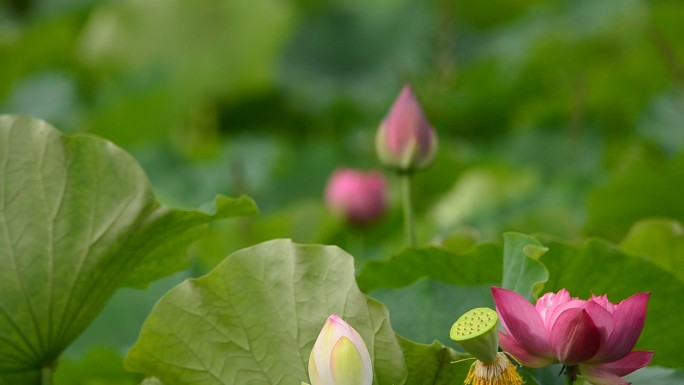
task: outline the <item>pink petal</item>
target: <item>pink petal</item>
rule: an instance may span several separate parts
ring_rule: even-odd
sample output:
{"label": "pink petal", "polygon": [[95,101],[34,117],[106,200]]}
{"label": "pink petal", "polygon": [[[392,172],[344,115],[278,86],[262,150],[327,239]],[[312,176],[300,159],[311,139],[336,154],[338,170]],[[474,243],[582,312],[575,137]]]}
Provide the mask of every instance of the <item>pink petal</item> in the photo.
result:
{"label": "pink petal", "polygon": [[604,346],[614,327],[614,319],[611,313],[604,307],[593,301],[587,301],[584,308],[599,331],[601,336],[600,340],[601,346]]}
{"label": "pink petal", "polygon": [[602,364],[590,365],[580,365],[580,370],[583,376],[596,385],[610,385],[615,384],[620,385],[629,383],[621,380],[620,377],[624,376],[648,365],[653,357],[654,352],[650,351],[633,351],[628,354],[619,360]]}
{"label": "pink petal", "polygon": [[564,312],[569,309],[580,308],[584,308],[586,305],[586,301],[575,298],[573,298],[568,301],[558,306],[551,312],[547,315],[546,326],[548,330],[552,330],[559,316]]}
{"label": "pink petal", "polygon": [[569,292],[565,289],[562,289],[557,293],[550,292],[545,294],[537,300],[535,305],[535,309],[540,316],[543,322],[548,326],[548,315],[559,306],[567,302],[571,299]]}
{"label": "pink petal", "polygon": [[589,365],[603,371],[606,371],[619,376],[624,376],[629,374],[648,365],[651,361],[654,354],[654,351],[632,351],[624,357],[616,361],[601,364]]}
{"label": "pink petal", "polygon": [[554,355],[550,344],[550,336],[541,319],[532,304],[516,292],[502,288],[492,287],[492,292],[493,296],[499,316],[509,332],[511,337],[516,340],[521,347],[532,355],[543,357],[550,357]]}
{"label": "pink petal", "polygon": [[507,352],[515,358],[518,362],[527,367],[538,368],[546,366],[555,363],[555,359],[547,357],[538,356],[531,353],[522,348],[515,339],[508,335],[501,332],[499,334],[499,343],[503,351]]}
{"label": "pink petal", "polygon": [[635,345],[641,333],[645,322],[647,303],[651,293],[638,293],[617,304],[613,313],[614,325],[612,332],[597,354],[592,360],[595,362],[608,362],[615,361],[625,356]]}
{"label": "pink petal", "polygon": [[434,134],[433,130],[426,118],[418,101],[410,85],[405,84],[383,123],[387,126],[387,143],[392,152],[399,156],[403,153],[412,142],[418,145],[419,155],[422,156],[426,155],[429,151]]}
{"label": "pink petal", "polygon": [[596,353],[600,345],[600,331],[594,324],[588,313],[583,308],[573,308],[565,311],[558,317],[551,331],[551,343],[559,361],[566,365],[573,365],[587,360],[593,357]]}
{"label": "pink petal", "polygon": [[611,314],[613,314],[615,309],[615,305],[611,302],[608,299],[607,294],[606,294],[599,296],[592,294],[592,298],[589,300],[598,304],[608,311]]}
{"label": "pink petal", "polygon": [[632,382],[627,382],[623,380],[618,376],[614,375],[610,373],[598,371],[589,371],[582,365],[580,365],[580,370],[584,378],[594,385],[630,385]]}

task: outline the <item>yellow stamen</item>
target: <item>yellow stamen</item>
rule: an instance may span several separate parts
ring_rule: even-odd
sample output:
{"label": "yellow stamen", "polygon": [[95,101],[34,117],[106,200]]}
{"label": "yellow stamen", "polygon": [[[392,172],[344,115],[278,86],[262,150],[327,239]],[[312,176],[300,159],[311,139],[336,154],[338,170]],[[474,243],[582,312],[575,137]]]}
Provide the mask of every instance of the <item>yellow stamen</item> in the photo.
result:
{"label": "yellow stamen", "polygon": [[520,385],[524,383],[514,366],[507,357],[505,353],[499,352],[495,360],[492,362],[487,363],[476,360],[471,366],[464,383],[466,385]]}

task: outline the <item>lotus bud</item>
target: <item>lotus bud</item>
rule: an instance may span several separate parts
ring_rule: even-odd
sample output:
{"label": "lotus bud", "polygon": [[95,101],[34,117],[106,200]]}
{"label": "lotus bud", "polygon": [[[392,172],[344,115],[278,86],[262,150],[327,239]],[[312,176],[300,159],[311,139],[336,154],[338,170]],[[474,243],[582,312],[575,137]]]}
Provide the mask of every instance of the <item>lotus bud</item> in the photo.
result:
{"label": "lotus bud", "polygon": [[335,314],[329,316],[316,341],[310,355],[308,368],[311,385],[372,385],[373,375],[371,359],[365,343],[357,331]]}
{"label": "lotus bud", "polygon": [[382,122],[376,136],[376,151],[381,162],[385,165],[403,172],[408,172],[426,167],[432,162],[438,146],[437,135],[426,118],[410,86],[406,84],[403,88],[391,108],[389,112]]}
{"label": "lotus bud", "polygon": [[383,215],[387,206],[387,186],[384,178],[381,173],[374,171],[365,172],[347,168],[342,168],[333,172],[327,184],[325,195],[326,205],[334,212],[343,217],[351,224],[363,225],[374,221]]}

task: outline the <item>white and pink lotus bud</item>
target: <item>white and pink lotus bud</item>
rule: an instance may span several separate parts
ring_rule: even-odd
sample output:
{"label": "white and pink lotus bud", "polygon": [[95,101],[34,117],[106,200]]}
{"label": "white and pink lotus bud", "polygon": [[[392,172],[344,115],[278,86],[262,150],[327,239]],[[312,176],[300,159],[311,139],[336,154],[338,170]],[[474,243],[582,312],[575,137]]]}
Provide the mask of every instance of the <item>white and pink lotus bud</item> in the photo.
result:
{"label": "white and pink lotus bud", "polygon": [[329,316],[315,343],[310,355],[309,364],[309,377],[312,385],[371,385],[373,380],[372,362],[367,348],[359,333],[338,316],[333,314]]}

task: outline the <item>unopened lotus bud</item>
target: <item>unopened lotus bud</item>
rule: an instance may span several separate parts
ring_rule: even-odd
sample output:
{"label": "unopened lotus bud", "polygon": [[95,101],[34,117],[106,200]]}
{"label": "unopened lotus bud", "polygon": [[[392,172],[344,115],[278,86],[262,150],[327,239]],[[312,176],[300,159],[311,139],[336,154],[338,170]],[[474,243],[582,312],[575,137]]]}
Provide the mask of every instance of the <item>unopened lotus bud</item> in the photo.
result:
{"label": "unopened lotus bud", "polygon": [[335,171],[331,176],[326,187],[325,196],[326,205],[335,213],[345,218],[349,223],[361,225],[370,223],[382,216],[386,210],[387,202],[387,186],[383,175],[376,171],[365,172],[347,168],[342,168]]}
{"label": "unopened lotus bud", "polygon": [[327,320],[316,341],[310,355],[309,362],[309,377],[312,385],[371,385],[373,380],[372,362],[366,346],[363,340],[356,330],[355,330],[337,315],[330,315]]}
{"label": "unopened lotus bud", "polygon": [[406,84],[403,88],[380,126],[376,136],[376,151],[381,162],[385,165],[403,172],[408,172],[428,166],[432,161],[436,152],[438,144],[437,137],[434,130],[426,118],[410,86]]}

